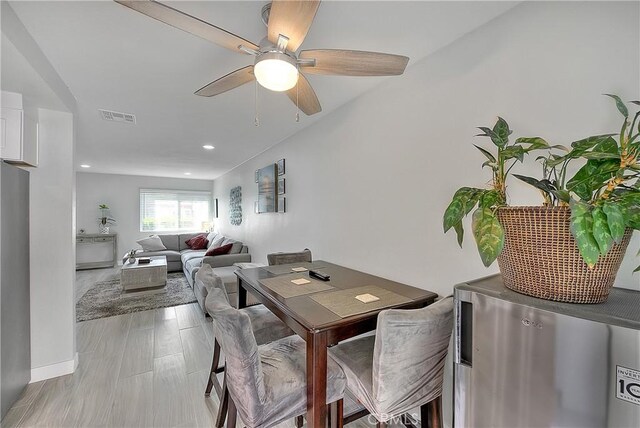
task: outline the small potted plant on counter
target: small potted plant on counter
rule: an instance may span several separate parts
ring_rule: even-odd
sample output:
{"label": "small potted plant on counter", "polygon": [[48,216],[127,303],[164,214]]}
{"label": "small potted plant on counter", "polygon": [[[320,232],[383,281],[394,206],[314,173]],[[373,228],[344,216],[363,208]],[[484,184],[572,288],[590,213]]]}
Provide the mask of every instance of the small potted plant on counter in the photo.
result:
{"label": "small potted plant on counter", "polygon": [[[463,218],[472,212],[472,231],[483,263],[488,267],[497,259],[506,287],[525,294],[551,300],[578,303],[598,303],[606,300],[623,258],[633,230],[640,229],[640,111],[631,116],[625,103],[617,95],[610,95],[624,119],[621,130],[613,134],[591,136],[572,143],[570,148],[550,145],[540,137],[517,138],[514,143],[509,143],[510,128],[500,117],[493,128],[480,128],[483,136],[489,137],[496,148],[496,154],[476,146],[488,160],[482,165],[493,170],[490,189],[463,187],[457,191],[445,212],[443,221],[445,232],[452,228],[456,231],[461,246],[463,238]],[[533,150],[547,150],[547,155],[536,158],[542,162],[543,170],[541,179],[512,174],[517,178],[537,188],[543,196],[543,206],[508,207],[506,193],[506,180],[514,165]],[[573,162],[584,163],[575,175],[567,180],[568,165]]]}
{"label": "small potted plant on counter", "polygon": [[102,234],[110,234],[110,227],[116,224],[115,219],[111,216],[109,207],[105,204],[99,204],[100,217],[98,219],[99,232]]}

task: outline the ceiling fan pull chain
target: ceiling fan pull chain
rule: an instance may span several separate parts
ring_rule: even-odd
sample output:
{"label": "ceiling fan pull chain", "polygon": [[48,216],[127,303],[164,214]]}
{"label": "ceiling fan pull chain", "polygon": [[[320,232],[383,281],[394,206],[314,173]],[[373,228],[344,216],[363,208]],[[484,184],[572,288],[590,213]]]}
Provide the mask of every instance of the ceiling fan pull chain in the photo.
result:
{"label": "ceiling fan pull chain", "polygon": [[258,127],[260,126],[258,114],[258,83],[256,78],[255,83],[255,96],[254,100],[255,102],[254,107],[255,105],[255,111],[254,124],[257,128]]}

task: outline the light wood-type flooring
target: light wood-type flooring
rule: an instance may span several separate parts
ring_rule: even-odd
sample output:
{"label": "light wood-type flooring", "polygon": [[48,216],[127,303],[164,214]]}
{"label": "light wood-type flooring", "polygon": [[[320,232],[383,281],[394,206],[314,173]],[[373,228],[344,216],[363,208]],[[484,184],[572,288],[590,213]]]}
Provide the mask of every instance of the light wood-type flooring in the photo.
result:
{"label": "light wood-type flooring", "polygon": [[[212,355],[213,331],[211,319],[205,317],[197,303],[154,310],[77,323],[77,348],[79,355],[79,367],[74,374],[29,384],[22,397],[10,410],[2,421],[2,427],[213,427],[219,401],[214,391],[209,398],[204,396]],[[117,274],[120,269],[115,268],[77,272],[77,298],[81,297],[91,284]],[[363,418],[349,425],[353,427],[375,426]],[[293,420],[282,423],[280,427],[293,427]]]}

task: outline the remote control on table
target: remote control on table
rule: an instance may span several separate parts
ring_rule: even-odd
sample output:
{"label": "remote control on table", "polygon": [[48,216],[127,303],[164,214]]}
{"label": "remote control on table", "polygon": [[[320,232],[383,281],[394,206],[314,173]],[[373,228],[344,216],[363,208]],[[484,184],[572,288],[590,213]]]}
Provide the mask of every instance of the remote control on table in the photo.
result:
{"label": "remote control on table", "polygon": [[316,278],[323,281],[329,281],[330,279],[330,275],[319,272],[318,271],[310,270],[309,272],[309,276]]}

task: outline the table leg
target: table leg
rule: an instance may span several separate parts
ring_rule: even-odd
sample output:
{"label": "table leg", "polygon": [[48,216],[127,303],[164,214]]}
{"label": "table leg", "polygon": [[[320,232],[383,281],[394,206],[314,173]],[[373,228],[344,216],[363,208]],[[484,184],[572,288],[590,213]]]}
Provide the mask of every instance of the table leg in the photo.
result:
{"label": "table leg", "polygon": [[307,423],[309,427],[318,428],[325,428],[326,420],[327,359],[327,337],[325,332],[318,333],[311,332],[307,333],[306,350],[307,378]]}
{"label": "table leg", "polygon": [[239,309],[247,307],[247,291],[243,286],[243,282],[239,277],[238,279],[238,288],[237,292],[238,298],[238,304],[237,308]]}

